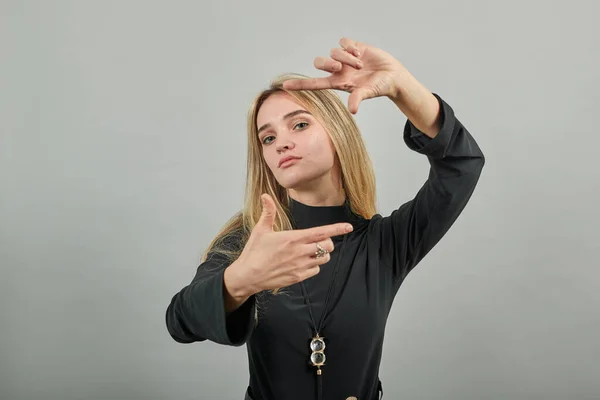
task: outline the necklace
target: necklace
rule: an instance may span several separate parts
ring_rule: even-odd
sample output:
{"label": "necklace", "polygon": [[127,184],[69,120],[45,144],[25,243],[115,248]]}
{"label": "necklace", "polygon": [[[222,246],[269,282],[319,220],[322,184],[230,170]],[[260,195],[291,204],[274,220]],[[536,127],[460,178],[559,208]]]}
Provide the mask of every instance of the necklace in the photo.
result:
{"label": "necklace", "polygon": [[316,367],[317,381],[317,399],[320,400],[322,397],[322,379],[321,381],[322,372],[321,367],[325,365],[326,357],[324,352],[326,347],[324,339],[321,334],[328,307],[329,301],[333,292],[338,271],[343,252],[342,251],[346,242],[347,236],[343,236],[343,240],[336,263],[326,297],[323,312],[318,326],[316,323],[313,314],[309,296],[305,286],[304,282],[300,282],[304,298],[307,305],[313,328],[315,333],[311,340],[309,345],[310,355],[309,361],[311,365]]}

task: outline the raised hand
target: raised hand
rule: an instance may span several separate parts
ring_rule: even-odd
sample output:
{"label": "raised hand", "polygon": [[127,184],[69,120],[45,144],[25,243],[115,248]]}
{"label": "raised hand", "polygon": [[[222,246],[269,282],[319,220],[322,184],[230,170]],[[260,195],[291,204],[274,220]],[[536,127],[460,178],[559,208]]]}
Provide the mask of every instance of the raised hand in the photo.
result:
{"label": "raised hand", "polygon": [[306,79],[295,79],[286,81],[283,86],[285,90],[303,90],[336,89],[351,93],[348,100],[348,108],[351,113],[356,114],[361,101],[366,99],[383,96],[391,97],[395,96],[398,90],[398,84],[408,73],[404,66],[390,54],[373,46],[346,38],[342,38],[339,42],[341,48],[333,48],[330,53],[330,58],[316,57],[313,64],[316,68],[330,73],[329,77]]}

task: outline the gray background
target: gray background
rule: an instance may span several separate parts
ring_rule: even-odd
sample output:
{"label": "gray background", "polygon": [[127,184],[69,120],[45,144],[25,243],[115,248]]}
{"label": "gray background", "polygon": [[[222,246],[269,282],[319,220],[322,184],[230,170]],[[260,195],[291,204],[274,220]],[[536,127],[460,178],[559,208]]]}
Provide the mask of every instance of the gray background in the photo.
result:
{"label": "gray background", "polygon": [[[600,184],[598,121],[600,30],[597,26],[598,4],[591,1],[548,2],[534,1],[325,2],[59,1],[5,1],[0,1],[0,263],[0,399],[241,399],[248,377],[245,348],[231,348],[208,343],[181,345],[169,339],[163,315],[172,295],[191,280],[202,251],[219,228],[242,204],[246,156],[246,113],[252,99],[276,74],[292,71],[325,77],[311,65],[315,55],[327,56],[342,35],[369,43],[394,54],[422,83],[448,101],[484,150],[488,162],[471,203],[444,239],[409,276],[397,296],[388,324],[381,373],[386,399],[600,399],[600,312],[600,277],[598,255]],[[428,174],[427,160],[406,148],[401,136],[405,118],[388,99],[365,100],[356,116],[376,167],[380,212],[386,215],[416,193]]]}

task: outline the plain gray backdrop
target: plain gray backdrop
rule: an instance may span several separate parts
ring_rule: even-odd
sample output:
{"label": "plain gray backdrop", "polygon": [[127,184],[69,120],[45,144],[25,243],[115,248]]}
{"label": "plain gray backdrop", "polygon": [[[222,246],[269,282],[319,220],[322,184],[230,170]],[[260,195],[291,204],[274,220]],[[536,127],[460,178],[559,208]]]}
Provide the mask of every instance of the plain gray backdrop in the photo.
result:
{"label": "plain gray backdrop", "polygon": [[[510,399],[579,400],[600,398],[600,274],[599,270],[600,188],[598,109],[600,102],[600,30],[596,24],[600,8],[595,1],[367,1],[212,1],[0,1],[0,399],[241,399],[249,380],[245,347],[226,347],[207,342],[188,345],[176,344],[165,331],[164,312],[172,296],[192,279],[202,252],[222,225],[242,206],[246,161],[246,115],[253,97],[281,72],[326,76],[311,65],[315,56],[327,56],[343,35],[381,48],[398,58],[425,86],[445,99],[477,140],[488,160],[472,200],[448,234],[408,277],[397,296],[388,323],[380,374],[386,399]],[[356,117],[375,165],[379,212],[385,215],[412,198],[428,176],[428,160],[404,146],[402,132],[406,117],[386,98],[363,101]]]}

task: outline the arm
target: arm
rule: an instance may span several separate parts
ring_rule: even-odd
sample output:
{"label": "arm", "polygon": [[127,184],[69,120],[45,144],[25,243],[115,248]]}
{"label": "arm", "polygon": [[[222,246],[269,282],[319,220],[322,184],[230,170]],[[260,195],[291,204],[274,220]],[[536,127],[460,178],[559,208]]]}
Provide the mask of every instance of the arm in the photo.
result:
{"label": "arm", "polygon": [[236,279],[236,274],[231,274],[233,263],[228,267],[228,262],[222,255],[210,252],[205,260],[197,269],[196,275],[190,283],[173,296],[165,315],[167,329],[172,338],[179,343],[189,343],[208,340],[221,344],[235,346],[242,346],[251,335],[254,326],[255,296],[245,294],[242,287]]}
{"label": "arm", "polygon": [[250,298],[251,294],[248,293],[234,267],[238,264],[237,260],[225,269],[223,278],[224,284],[224,294],[225,310],[227,315],[231,314],[241,306]]}
{"label": "arm", "polygon": [[[455,116],[452,108],[438,96],[433,94],[439,106],[439,115],[433,126],[439,126],[439,130],[434,129],[427,134],[419,130],[415,125],[418,120],[422,127],[432,126],[418,112],[412,115],[413,123],[409,117],[404,130],[404,141],[410,149],[427,156],[430,166],[429,177],[413,199],[392,212],[390,216],[380,219],[378,227],[381,242],[380,255],[383,262],[393,268],[395,280],[399,283],[440,240],[454,223],[468,202],[478,181],[485,161],[484,156],[474,139],[463,125]],[[406,103],[401,107],[417,109]]]}
{"label": "arm", "polygon": [[316,57],[314,63],[316,68],[330,73],[328,77],[318,78],[285,80],[283,87],[287,90],[306,90],[337,89],[349,92],[348,109],[354,115],[358,110],[360,102],[367,99],[386,96],[391,99],[408,118],[404,132],[404,139],[409,148],[427,156],[431,167],[429,178],[413,200],[403,205],[385,219],[379,215],[373,218],[373,233],[380,241],[380,260],[393,267],[395,277],[400,281],[432,248],[450,228],[464,208],[474,190],[484,164],[484,156],[473,138],[462,124],[455,118],[453,110],[438,96],[430,92],[410,74],[403,64],[387,52],[374,46],[344,37],[339,41],[341,48],[332,49],[330,58]]}

